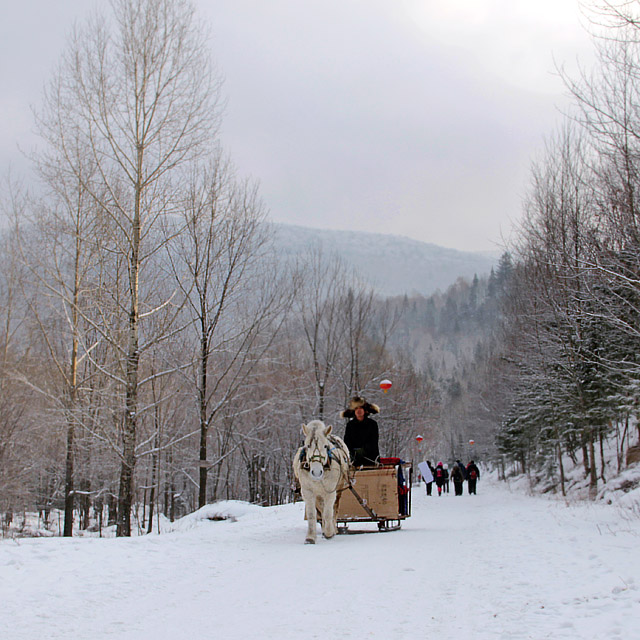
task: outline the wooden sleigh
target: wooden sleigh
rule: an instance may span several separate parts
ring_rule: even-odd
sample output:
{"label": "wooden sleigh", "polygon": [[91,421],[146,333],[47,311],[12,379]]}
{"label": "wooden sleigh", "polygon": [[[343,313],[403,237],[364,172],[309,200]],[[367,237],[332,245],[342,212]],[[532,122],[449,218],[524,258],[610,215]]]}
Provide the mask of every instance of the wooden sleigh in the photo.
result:
{"label": "wooden sleigh", "polygon": [[[401,528],[402,521],[411,516],[411,499],[412,465],[397,458],[382,458],[379,465],[374,467],[363,467],[350,471],[350,485],[340,493],[336,503],[338,534],[364,533],[393,531]],[[350,525],[358,525],[363,523],[374,523],[378,527],[364,526],[369,528],[350,529]]]}

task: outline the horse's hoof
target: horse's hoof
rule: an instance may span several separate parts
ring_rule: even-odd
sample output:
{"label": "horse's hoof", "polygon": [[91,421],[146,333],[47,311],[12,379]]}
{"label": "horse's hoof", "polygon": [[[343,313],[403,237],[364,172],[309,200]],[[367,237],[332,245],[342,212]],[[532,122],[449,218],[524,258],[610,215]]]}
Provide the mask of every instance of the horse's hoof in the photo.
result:
{"label": "horse's hoof", "polygon": [[305,540],[305,544],[315,544],[316,541],[313,539],[308,538],[306,539]]}
{"label": "horse's hoof", "polygon": [[323,537],[326,539],[330,539],[334,537],[336,535],[334,534],[328,535],[323,533]]}

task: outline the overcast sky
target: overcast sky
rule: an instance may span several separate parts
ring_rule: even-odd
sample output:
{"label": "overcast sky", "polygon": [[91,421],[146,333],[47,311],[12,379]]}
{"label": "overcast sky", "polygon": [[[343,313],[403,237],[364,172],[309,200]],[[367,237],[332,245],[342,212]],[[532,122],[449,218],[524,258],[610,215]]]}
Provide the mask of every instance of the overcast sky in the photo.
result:
{"label": "overcast sky", "polygon": [[[257,178],[272,220],[313,227],[391,233],[466,251],[498,249],[520,216],[522,198],[527,188],[530,163],[561,118],[559,110],[567,103],[563,86],[554,69],[554,60],[573,69],[577,60],[589,65],[592,48],[578,0],[197,0],[198,15],[212,27],[212,56],[225,80],[223,89],[227,104],[221,135],[241,174]],[[0,170],[5,173],[10,162],[16,174],[25,166],[16,148],[33,146],[31,105],[38,105],[45,80],[58,58],[74,20],[82,20],[96,0],[0,0]]]}

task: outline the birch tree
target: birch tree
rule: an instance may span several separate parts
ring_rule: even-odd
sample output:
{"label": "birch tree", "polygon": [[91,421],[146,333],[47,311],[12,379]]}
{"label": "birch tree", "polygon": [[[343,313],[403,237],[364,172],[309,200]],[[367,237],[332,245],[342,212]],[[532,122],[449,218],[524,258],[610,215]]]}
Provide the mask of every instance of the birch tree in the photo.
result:
{"label": "birch tree", "polygon": [[34,280],[33,284],[37,299],[29,307],[43,335],[52,367],[52,375],[58,377],[59,396],[52,405],[63,415],[66,428],[65,505],[64,536],[72,536],[74,503],[74,479],[75,440],[79,417],[80,366],[93,347],[88,341],[90,333],[82,315],[95,301],[92,295],[95,257],[96,209],[94,201],[86,187],[92,180],[91,170],[84,161],[82,149],[76,147],[67,153],[73,153],[76,173],[65,172],[59,156],[42,156],[38,166],[40,174],[49,188],[46,200],[34,207],[33,215],[26,216],[26,241],[22,243],[22,255]]}
{"label": "birch tree", "polygon": [[[144,328],[161,308],[166,311],[170,299],[158,300],[146,286],[150,260],[165,243],[161,232],[163,219],[174,214],[180,201],[178,175],[184,166],[208,151],[217,126],[219,86],[213,74],[202,31],[197,25],[192,6],[184,0],[112,0],[110,18],[98,17],[75,29],[57,72],[48,89],[39,122],[46,133],[46,142],[53,147],[91,196],[103,222],[102,231],[107,237],[102,249],[113,263],[126,266],[127,283],[116,305],[118,317],[109,325],[97,327],[118,355],[119,365],[110,373],[122,387],[121,422],[121,462],[117,535],[129,536],[139,415],[140,367],[149,347],[163,337]],[[68,149],[83,146],[100,179],[87,184],[75,159]]]}

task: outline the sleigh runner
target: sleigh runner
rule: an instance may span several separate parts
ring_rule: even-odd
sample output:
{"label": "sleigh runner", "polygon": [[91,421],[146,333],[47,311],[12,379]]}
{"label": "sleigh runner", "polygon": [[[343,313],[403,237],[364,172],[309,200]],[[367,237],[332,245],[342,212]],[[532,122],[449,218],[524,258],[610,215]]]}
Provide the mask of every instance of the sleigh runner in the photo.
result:
{"label": "sleigh runner", "polygon": [[400,529],[402,521],[411,516],[411,494],[409,489],[412,478],[412,465],[397,458],[382,458],[379,465],[375,467],[362,467],[349,473],[349,483],[339,494],[336,505],[338,534],[374,532],[376,529],[350,529],[350,525],[356,525],[362,523],[373,523],[377,524],[377,531],[391,531]]}

